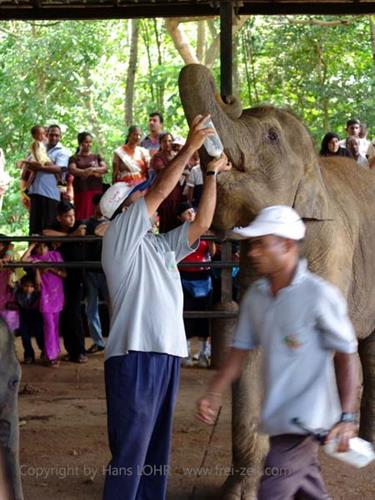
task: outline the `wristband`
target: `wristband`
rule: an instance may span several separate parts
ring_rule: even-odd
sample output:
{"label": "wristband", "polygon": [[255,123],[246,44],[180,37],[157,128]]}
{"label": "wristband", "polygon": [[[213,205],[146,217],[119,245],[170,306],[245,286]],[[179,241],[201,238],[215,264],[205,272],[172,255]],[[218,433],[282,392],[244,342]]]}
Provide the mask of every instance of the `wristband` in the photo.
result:
{"label": "wristband", "polygon": [[355,413],[349,412],[342,412],[339,421],[339,423],[356,423],[357,419],[357,417]]}
{"label": "wristband", "polygon": [[206,172],[206,176],[215,176],[215,177],[217,176],[217,172],[215,171],[210,171],[212,170]]}

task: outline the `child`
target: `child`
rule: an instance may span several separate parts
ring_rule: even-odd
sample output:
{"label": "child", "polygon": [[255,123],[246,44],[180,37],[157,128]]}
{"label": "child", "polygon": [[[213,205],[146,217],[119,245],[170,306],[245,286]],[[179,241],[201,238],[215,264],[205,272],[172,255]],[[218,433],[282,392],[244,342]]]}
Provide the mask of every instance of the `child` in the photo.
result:
{"label": "child", "polygon": [[30,338],[34,335],[42,356],[43,354],[43,324],[41,315],[39,309],[40,291],[39,291],[35,281],[35,276],[27,274],[22,277],[15,291],[15,297],[19,310],[19,315],[20,323],[19,328],[21,335],[24,352],[24,364],[31,364],[35,362],[35,355]]}
{"label": "child", "polygon": [[[181,269],[180,273],[184,297],[184,311],[204,310],[208,310],[212,288],[212,282],[210,274],[210,269],[198,265],[194,267],[188,267]],[[188,367],[193,366],[193,359],[191,353],[190,339],[195,336],[200,338],[201,342],[201,348],[198,357],[198,366],[204,368],[209,367],[210,347],[208,340],[209,334],[209,320],[204,318],[189,318],[184,320],[185,328],[187,339],[189,357],[182,359],[182,366]],[[181,262],[206,262],[211,260],[211,256],[215,254],[216,250],[214,241],[205,241],[201,240],[196,251],[192,253]],[[189,201],[178,204],[176,211],[177,218],[181,223],[194,221],[196,214],[195,210]]]}
{"label": "child", "polygon": [[45,166],[52,165],[52,163],[47,154],[47,150],[45,145],[46,139],[45,130],[43,126],[39,125],[34,125],[31,129],[31,134],[34,140],[31,144],[29,154],[26,160],[22,160],[16,164],[21,168],[21,194],[23,203],[27,209],[28,203],[28,190],[33,182],[35,175],[35,173],[28,168],[28,162],[33,161]]}
{"label": "child", "polygon": [[[37,281],[40,285],[41,294],[40,301],[40,312],[42,313],[44,336],[44,353],[47,361],[51,367],[56,368],[59,366],[58,356],[60,352],[59,327],[59,317],[64,305],[64,295],[62,278],[66,278],[66,271],[60,268],[56,268],[52,267],[38,269],[36,272]],[[61,254],[55,250],[50,250],[45,242],[31,244],[21,259],[36,262],[63,262]]]}
{"label": "child", "polygon": [[[3,268],[3,264],[4,264],[13,260],[13,245],[9,239],[0,241],[0,315],[7,324],[8,328],[12,331],[16,330],[19,325],[18,312],[14,302],[14,294],[12,284],[13,273],[11,268]],[[0,238],[6,238],[5,234],[0,234]]]}
{"label": "child", "polygon": [[44,127],[40,125],[34,125],[31,129],[31,134],[34,140],[31,145],[30,150],[31,161],[35,161],[43,166],[51,165],[51,161],[47,154],[47,150],[45,144],[46,140],[45,131]]}

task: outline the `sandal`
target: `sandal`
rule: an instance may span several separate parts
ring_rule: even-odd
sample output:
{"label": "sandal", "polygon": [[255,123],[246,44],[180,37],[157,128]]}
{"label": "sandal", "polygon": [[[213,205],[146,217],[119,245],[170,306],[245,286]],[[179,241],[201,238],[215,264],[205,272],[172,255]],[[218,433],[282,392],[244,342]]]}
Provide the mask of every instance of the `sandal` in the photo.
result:
{"label": "sandal", "polygon": [[49,361],[49,366],[52,368],[59,368],[60,362],[58,359],[54,359]]}

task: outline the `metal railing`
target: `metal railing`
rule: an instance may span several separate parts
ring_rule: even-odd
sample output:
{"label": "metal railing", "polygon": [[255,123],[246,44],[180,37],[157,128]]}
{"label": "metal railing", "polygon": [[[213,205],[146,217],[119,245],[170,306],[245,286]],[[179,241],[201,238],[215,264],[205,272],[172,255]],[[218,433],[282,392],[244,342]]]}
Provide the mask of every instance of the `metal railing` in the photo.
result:
{"label": "metal railing", "polygon": [[[213,236],[203,236],[201,240],[213,240],[221,245],[221,260],[217,261],[197,262],[199,261],[182,262],[178,264],[179,269],[186,269],[195,267],[215,269],[222,269],[221,276],[221,303],[230,302],[232,299],[232,288],[233,284],[232,275],[232,268],[239,266],[238,262],[232,260],[232,242],[229,240],[221,240]],[[2,268],[37,268],[41,269],[46,268],[50,268],[52,263],[54,268],[79,269],[101,269],[101,262],[95,261],[44,262],[29,262],[18,260],[14,260],[2,264]],[[6,237],[0,237],[0,242],[48,242],[79,243],[86,244],[101,241],[102,237],[94,236],[62,237],[52,236],[8,236]],[[228,319],[237,317],[237,314],[229,311],[205,310],[203,311],[184,311],[184,318]]]}

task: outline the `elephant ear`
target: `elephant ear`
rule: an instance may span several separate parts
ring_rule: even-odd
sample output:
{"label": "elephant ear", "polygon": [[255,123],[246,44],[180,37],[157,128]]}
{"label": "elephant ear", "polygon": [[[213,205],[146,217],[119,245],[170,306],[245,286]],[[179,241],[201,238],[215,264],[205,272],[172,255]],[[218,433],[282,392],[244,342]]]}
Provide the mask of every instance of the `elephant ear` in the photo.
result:
{"label": "elephant ear", "polygon": [[329,201],[329,197],[322,177],[319,165],[317,164],[306,169],[305,174],[302,178],[298,186],[294,200],[293,207],[303,219],[326,220],[330,220],[334,219],[333,212]]}

